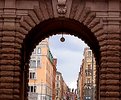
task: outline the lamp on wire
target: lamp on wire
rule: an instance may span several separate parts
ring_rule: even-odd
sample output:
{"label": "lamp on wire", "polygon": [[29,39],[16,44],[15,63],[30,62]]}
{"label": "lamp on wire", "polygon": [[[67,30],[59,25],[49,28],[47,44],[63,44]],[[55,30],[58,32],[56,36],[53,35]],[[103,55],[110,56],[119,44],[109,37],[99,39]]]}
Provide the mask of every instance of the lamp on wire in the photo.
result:
{"label": "lamp on wire", "polygon": [[64,36],[63,38],[63,34],[62,32],[62,37],[60,39],[61,42],[64,42],[65,40]]}

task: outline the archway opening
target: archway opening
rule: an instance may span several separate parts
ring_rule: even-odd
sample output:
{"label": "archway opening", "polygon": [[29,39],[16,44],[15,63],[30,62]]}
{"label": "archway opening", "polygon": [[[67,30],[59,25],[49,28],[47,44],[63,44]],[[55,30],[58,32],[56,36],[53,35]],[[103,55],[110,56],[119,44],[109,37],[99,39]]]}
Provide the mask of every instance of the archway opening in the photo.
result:
{"label": "archway opening", "polygon": [[[25,63],[29,64],[30,57],[33,51],[37,44],[43,40],[44,39],[49,37],[50,36],[58,34],[62,34],[62,32],[66,33],[67,34],[73,35],[79,38],[80,39],[81,39],[89,46],[93,53],[96,59],[96,63],[99,64],[100,56],[100,47],[97,39],[96,38],[96,37],[87,26],[84,25],[84,24],[72,19],[64,18],[53,18],[55,19],[51,19],[44,21],[37,25],[33,28],[31,30],[26,37],[24,41],[22,50],[23,56],[22,58],[23,64],[26,70],[28,71],[28,70],[25,65],[27,64]],[[23,73],[25,80],[24,78],[23,85],[25,85],[24,82],[27,82],[28,78],[26,74],[25,76]],[[25,88],[24,90],[27,90],[27,85],[23,88]],[[26,92],[28,91],[24,91]],[[24,94],[25,96],[25,93]]]}

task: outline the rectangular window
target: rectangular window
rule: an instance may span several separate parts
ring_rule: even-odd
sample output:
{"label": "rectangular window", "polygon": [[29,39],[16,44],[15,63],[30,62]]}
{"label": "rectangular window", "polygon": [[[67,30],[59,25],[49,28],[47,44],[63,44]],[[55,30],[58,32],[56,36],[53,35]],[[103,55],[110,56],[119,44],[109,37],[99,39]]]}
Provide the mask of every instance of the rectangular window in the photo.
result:
{"label": "rectangular window", "polygon": [[36,73],[34,72],[30,72],[29,74],[29,78],[32,79],[36,79]]}
{"label": "rectangular window", "polygon": [[88,57],[91,57],[91,51],[88,51]]}
{"label": "rectangular window", "polygon": [[85,73],[87,77],[88,75],[88,70],[85,70]]}
{"label": "rectangular window", "polygon": [[37,88],[36,86],[29,86],[29,92],[35,93]]}
{"label": "rectangular window", "polygon": [[85,71],[86,76],[91,76],[91,70],[88,69],[86,70]]}
{"label": "rectangular window", "polygon": [[59,84],[57,82],[57,87],[59,87]]}
{"label": "rectangular window", "polygon": [[36,68],[36,60],[30,60],[30,68]]}
{"label": "rectangular window", "polygon": [[40,60],[37,60],[37,67],[40,67]]}
{"label": "rectangular window", "polygon": [[59,82],[56,83],[57,88],[61,87],[60,86]]}
{"label": "rectangular window", "polygon": [[89,63],[88,65],[88,70],[92,69],[91,68],[91,65]]}
{"label": "rectangular window", "polygon": [[37,50],[37,53],[40,54],[41,54],[41,50],[40,46]]}
{"label": "rectangular window", "polygon": [[59,93],[58,94],[58,89],[56,92],[57,97]]}
{"label": "rectangular window", "polygon": [[91,83],[91,82],[90,78],[87,78],[87,83]]}
{"label": "rectangular window", "polygon": [[29,79],[36,79],[36,73],[34,72],[29,72]]}
{"label": "rectangular window", "polygon": [[59,76],[57,76],[57,80],[59,80]]}

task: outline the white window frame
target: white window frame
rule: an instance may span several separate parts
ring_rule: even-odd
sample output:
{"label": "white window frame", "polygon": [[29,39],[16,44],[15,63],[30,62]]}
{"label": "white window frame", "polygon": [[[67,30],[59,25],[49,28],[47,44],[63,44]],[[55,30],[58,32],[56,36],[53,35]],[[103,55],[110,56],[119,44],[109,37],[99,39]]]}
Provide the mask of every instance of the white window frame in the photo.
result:
{"label": "white window frame", "polygon": [[[32,59],[30,61],[30,68],[36,68],[37,66],[37,61]],[[31,61],[35,61],[35,66],[33,66],[31,65]]]}
{"label": "white window frame", "polygon": [[[36,93],[37,89],[37,86],[35,85],[30,85],[29,88],[29,92],[34,93]],[[33,89],[32,90],[32,88],[33,88]]]}
{"label": "white window frame", "polygon": [[41,48],[39,46],[37,49],[37,54],[41,54]]}
{"label": "white window frame", "polygon": [[[29,74],[29,79],[36,79],[36,75],[37,76],[35,71],[30,71]],[[32,76],[31,78],[31,74],[33,74]]]}

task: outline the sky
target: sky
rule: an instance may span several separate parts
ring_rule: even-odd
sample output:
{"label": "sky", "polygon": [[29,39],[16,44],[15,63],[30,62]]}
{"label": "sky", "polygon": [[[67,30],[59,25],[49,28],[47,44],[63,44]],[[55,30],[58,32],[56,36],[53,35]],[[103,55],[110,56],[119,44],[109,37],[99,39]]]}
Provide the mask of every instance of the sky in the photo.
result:
{"label": "sky", "polygon": [[54,58],[57,58],[57,71],[61,72],[64,80],[69,87],[69,88],[73,88],[76,89],[77,85],[77,80],[80,68],[80,67],[82,63],[84,48],[88,46],[82,41],[82,40],[77,37],[70,35],[63,35],[65,39],[65,42],[61,42],[60,39],[63,36],[61,35],[54,35],[50,37],[49,38],[49,47],[52,54]]}

